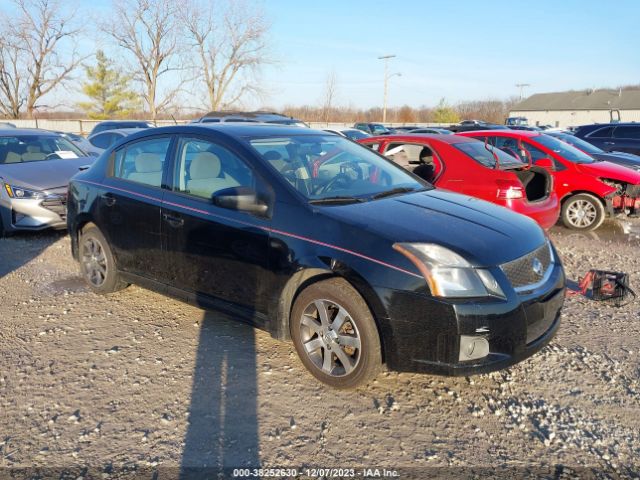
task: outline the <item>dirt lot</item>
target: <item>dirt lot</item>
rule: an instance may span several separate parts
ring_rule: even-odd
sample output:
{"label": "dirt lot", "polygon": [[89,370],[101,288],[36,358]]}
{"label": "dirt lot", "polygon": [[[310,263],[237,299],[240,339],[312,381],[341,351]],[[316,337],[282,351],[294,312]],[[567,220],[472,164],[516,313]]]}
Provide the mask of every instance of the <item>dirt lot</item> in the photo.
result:
{"label": "dirt lot", "polygon": [[[383,372],[369,387],[343,393],[320,386],[303,368],[291,346],[216,313],[209,313],[137,287],[103,298],[86,291],[70,256],[68,238],[59,232],[0,239],[0,475],[24,475],[20,468],[59,468],[86,477],[118,477],[124,472],[160,472],[160,477],[178,475],[179,468],[228,466],[295,467],[383,467],[400,469],[404,476],[449,475],[455,470],[428,467],[492,467],[508,474],[546,471],[558,477],[561,471],[604,472],[630,477],[640,471],[640,301],[620,309],[575,297],[567,299],[560,332],[550,346],[531,359],[506,371],[466,379]],[[640,286],[640,220],[609,224],[596,234],[579,235],[557,227],[551,234],[564,260],[569,279],[576,279],[591,267],[621,270],[631,274],[632,285]]]}

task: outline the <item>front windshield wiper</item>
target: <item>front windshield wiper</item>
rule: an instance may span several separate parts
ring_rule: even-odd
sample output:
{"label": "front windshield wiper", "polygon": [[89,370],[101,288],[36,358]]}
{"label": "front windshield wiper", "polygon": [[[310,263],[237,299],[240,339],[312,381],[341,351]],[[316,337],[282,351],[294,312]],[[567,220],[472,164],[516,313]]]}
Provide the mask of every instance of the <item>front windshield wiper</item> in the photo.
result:
{"label": "front windshield wiper", "polygon": [[378,193],[372,196],[371,198],[374,199],[378,199],[398,194],[412,192],[416,190],[414,187],[398,187],[393,189],[392,189]]}
{"label": "front windshield wiper", "polygon": [[320,204],[320,205],[324,204],[328,205],[335,204],[339,204],[360,203],[365,201],[365,199],[357,197],[349,196],[331,196],[333,197],[328,197],[317,199],[310,200],[308,203],[316,205]]}

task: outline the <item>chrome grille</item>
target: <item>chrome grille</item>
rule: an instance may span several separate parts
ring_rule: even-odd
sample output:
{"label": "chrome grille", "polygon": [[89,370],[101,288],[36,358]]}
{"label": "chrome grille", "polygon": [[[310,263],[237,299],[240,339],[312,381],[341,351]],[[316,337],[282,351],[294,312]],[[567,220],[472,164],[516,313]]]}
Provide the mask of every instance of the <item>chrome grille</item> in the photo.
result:
{"label": "chrome grille", "polygon": [[[551,266],[552,260],[551,248],[549,243],[545,241],[545,244],[532,252],[524,256],[510,262],[504,264],[500,267],[514,288],[521,290],[525,287],[533,285],[541,281]],[[542,271],[538,275],[534,270],[534,262],[536,258],[542,264]]]}
{"label": "chrome grille", "polygon": [[57,214],[63,219],[61,220],[66,220],[66,208],[67,198],[66,194],[62,195],[51,195],[46,197],[40,204],[44,208],[48,209]]}

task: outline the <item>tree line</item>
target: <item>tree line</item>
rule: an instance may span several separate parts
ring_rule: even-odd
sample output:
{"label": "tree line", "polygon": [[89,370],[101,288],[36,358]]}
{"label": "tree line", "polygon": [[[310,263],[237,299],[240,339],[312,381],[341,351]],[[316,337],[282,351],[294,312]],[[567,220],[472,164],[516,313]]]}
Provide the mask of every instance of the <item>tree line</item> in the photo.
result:
{"label": "tree line", "polygon": [[[91,118],[169,118],[174,113],[178,118],[187,116],[181,109],[185,95],[195,96],[203,109],[220,110],[236,108],[250,97],[262,99],[259,76],[262,67],[272,62],[268,39],[270,27],[262,10],[246,0],[114,0],[107,14],[101,13],[101,18],[92,18],[87,13],[72,9],[62,0],[5,0],[13,9],[0,19],[0,115],[9,118],[62,116],[87,116]],[[452,123],[469,117],[502,123],[514,101],[491,100],[463,102],[451,106],[443,98],[437,106],[415,108],[407,105],[386,110],[389,122],[410,123]],[[324,91],[318,105],[286,106],[283,113],[308,121],[329,122],[379,121],[382,117],[382,108],[359,109],[334,105],[339,83],[334,71],[328,74]],[[52,114],[60,106],[44,103],[63,91],[68,98],[76,98],[79,92],[89,99],[72,105],[78,113]],[[109,53],[102,50],[88,53],[79,47],[89,35],[109,45]]]}
{"label": "tree line", "polygon": [[[228,108],[249,94],[260,94],[256,78],[261,67],[270,62],[267,38],[269,26],[261,9],[242,0],[180,0],[115,0],[108,14],[96,19],[72,9],[60,0],[7,0],[12,10],[0,20],[0,115],[10,118],[33,117],[37,109],[53,109],[58,106],[43,103],[53,92],[65,89],[72,94],[79,90],[91,100],[74,105],[93,118],[124,117],[142,109],[152,119],[178,108],[181,95],[199,92],[204,99],[203,105],[213,110]],[[119,61],[110,58],[102,51],[90,55],[82,52],[78,45],[89,36],[97,36],[109,44]],[[83,69],[86,80],[78,88],[75,75]],[[127,73],[117,66],[125,64]],[[87,62],[95,56],[93,65]]]}

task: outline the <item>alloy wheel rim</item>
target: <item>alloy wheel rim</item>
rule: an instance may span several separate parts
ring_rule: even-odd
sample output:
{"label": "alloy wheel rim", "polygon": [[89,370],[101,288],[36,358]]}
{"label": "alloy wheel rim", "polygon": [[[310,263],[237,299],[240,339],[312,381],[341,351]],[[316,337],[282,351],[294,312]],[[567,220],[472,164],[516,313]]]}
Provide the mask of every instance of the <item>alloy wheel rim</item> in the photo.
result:
{"label": "alloy wheel rim", "polygon": [[107,273],[107,264],[104,250],[100,242],[93,238],[89,238],[84,241],[82,248],[82,261],[86,278],[89,283],[96,287],[99,287],[103,285],[106,279]]}
{"label": "alloy wheel rim", "polygon": [[583,228],[591,225],[596,221],[597,213],[595,206],[591,202],[584,200],[578,200],[571,203],[568,208],[567,211],[568,220],[573,226]]}
{"label": "alloy wheel rim", "polygon": [[307,356],[315,366],[325,374],[334,377],[343,377],[350,374],[358,366],[361,356],[361,338],[356,323],[346,309],[335,302],[328,300],[320,299],[312,302],[304,310],[299,320],[302,346]]}

